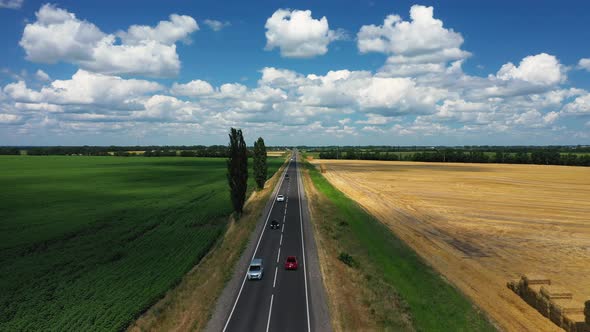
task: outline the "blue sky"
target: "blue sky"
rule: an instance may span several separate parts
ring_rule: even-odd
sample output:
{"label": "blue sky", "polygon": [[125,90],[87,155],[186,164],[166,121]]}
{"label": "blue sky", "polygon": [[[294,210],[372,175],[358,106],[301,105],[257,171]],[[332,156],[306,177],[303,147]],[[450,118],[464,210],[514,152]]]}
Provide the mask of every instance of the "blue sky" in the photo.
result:
{"label": "blue sky", "polygon": [[262,135],[270,145],[384,144],[388,145],[557,144],[590,144],[590,28],[590,5],[580,1],[363,1],[100,1],[62,1],[53,3],[25,0],[0,0],[0,42],[3,52],[0,62],[0,145],[225,144],[228,127],[242,127],[249,142]]}

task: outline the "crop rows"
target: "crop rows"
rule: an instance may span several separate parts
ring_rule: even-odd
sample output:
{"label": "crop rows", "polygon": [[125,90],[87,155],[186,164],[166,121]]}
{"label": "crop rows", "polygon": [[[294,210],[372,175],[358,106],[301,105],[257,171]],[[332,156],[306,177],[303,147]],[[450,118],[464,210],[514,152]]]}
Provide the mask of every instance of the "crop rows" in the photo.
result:
{"label": "crop rows", "polygon": [[[231,211],[225,176],[225,159],[210,159],[150,158],[150,162],[99,157],[2,157],[4,172],[0,182],[11,189],[1,194],[1,202],[0,249],[0,330],[34,330],[55,331],[82,330],[111,331],[123,329],[139,314],[156,301],[205,255],[225,229],[227,217]],[[28,199],[39,212],[30,213],[21,202]],[[283,161],[271,158],[269,168],[274,172]],[[10,174],[19,173],[18,182]]]}

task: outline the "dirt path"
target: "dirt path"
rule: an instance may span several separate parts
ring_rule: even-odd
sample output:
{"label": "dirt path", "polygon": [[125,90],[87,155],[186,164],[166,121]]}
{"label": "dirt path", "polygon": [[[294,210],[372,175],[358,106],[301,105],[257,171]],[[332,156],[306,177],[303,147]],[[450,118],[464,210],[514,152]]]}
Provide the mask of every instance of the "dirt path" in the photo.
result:
{"label": "dirt path", "polygon": [[366,161],[344,161],[322,160],[327,172],[324,174],[333,185],[358,202],[388,226],[432,265],[466,294],[506,331],[561,331],[504,286],[508,280],[518,278],[521,273],[544,274],[556,284],[570,289],[579,301],[590,299],[590,169],[573,167],[522,165],[438,164]]}

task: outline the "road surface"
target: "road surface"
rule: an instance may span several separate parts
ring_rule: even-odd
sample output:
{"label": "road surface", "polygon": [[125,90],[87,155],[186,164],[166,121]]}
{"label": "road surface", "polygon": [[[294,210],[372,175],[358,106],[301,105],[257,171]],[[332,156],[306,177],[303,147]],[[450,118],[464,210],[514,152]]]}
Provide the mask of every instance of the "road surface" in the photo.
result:
{"label": "road surface", "polygon": [[[317,295],[310,292],[310,279],[313,279],[313,288],[321,288],[317,293],[324,292],[319,273],[310,275],[307,266],[310,254],[305,255],[309,241],[313,242],[309,222],[305,204],[302,204],[303,188],[299,176],[297,161],[291,160],[274,194],[270,209],[264,220],[264,226],[256,236],[254,251],[247,252],[249,260],[253,258],[262,258],[264,263],[264,275],[262,280],[245,280],[246,270],[236,272],[241,276],[240,287],[232,297],[231,309],[223,321],[223,331],[311,331],[318,330],[318,326],[325,326],[330,329],[326,306],[324,297],[318,302]],[[295,271],[284,270],[285,257],[292,255],[297,256],[299,263],[299,269]],[[278,220],[281,228],[274,230],[269,227],[271,220]],[[285,202],[277,202],[275,197],[280,194],[285,196]],[[313,263],[317,265],[317,253],[313,252],[311,259]],[[318,308],[322,309],[319,315],[314,313]],[[311,248],[315,251],[315,243],[311,243]],[[323,322],[318,325],[318,315]],[[316,265],[313,270],[319,270]]]}

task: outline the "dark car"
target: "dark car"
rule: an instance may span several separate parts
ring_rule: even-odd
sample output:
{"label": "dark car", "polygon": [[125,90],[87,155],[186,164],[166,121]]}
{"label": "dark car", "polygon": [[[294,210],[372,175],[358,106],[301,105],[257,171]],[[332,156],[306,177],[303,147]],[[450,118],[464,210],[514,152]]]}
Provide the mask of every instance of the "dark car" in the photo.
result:
{"label": "dark car", "polygon": [[278,221],[276,220],[272,220],[270,224],[270,228],[273,229],[278,229],[280,225]]}
{"label": "dark car", "polygon": [[298,262],[296,256],[288,256],[285,262],[285,269],[288,270],[297,270],[298,266]]}

